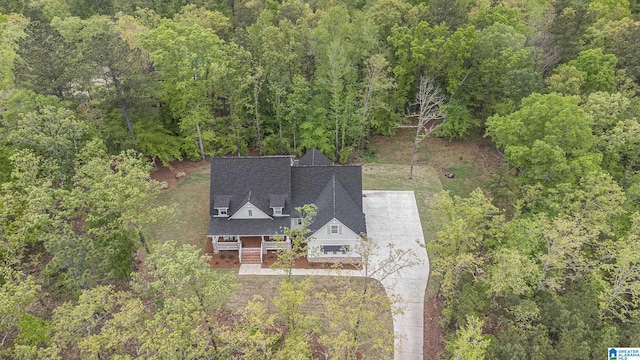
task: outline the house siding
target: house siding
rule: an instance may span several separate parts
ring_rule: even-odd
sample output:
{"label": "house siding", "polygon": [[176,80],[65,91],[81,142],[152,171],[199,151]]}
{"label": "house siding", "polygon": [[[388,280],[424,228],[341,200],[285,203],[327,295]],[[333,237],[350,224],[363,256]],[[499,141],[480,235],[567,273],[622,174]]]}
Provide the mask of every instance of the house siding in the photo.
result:
{"label": "house siding", "polygon": [[[270,219],[271,217],[259,209],[251,203],[247,203],[236,212],[236,213],[231,216],[231,219]],[[249,211],[252,211],[252,216],[249,216]]]}
{"label": "house siding", "polygon": [[[307,259],[312,262],[315,261],[336,261],[337,259],[346,260],[357,260],[361,257],[354,251],[358,245],[361,237],[339,221],[334,218],[311,235],[312,238],[308,244],[308,252]],[[322,246],[349,246],[349,251],[345,254],[324,254],[322,250]],[[339,225],[340,231],[336,234],[331,234],[331,225]]]}

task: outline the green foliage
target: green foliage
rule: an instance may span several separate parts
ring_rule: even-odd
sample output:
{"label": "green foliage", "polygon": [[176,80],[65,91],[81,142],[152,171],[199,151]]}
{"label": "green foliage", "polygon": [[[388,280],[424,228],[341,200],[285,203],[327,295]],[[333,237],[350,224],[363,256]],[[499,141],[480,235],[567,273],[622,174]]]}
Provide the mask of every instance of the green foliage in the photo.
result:
{"label": "green foliage", "polygon": [[41,321],[26,312],[27,308],[37,297],[40,291],[40,285],[37,284],[32,277],[3,265],[0,269],[0,334],[2,338],[0,342],[4,347],[5,342],[9,333],[16,329],[19,329],[18,340],[21,343],[28,343],[33,340],[42,340],[46,336],[38,329],[33,329],[42,325]]}
{"label": "green foliage", "polygon": [[[165,163],[184,157],[198,160],[212,155],[289,154],[316,147],[337,162],[346,162],[349,154],[369,148],[371,134],[395,134],[422,75],[431,75],[446,94],[448,119],[437,135],[460,139],[486,126],[488,135],[503,151],[505,162],[491,191],[494,204],[476,190],[466,199],[443,195],[432,208],[440,230],[429,248],[435,279],[440,280],[448,355],[461,358],[594,358],[605,346],[638,344],[637,228],[640,199],[640,170],[637,81],[640,77],[639,22],[630,17],[638,8],[626,0],[485,2],[435,0],[425,4],[395,0],[347,1],[243,1],[55,0],[9,1],[0,4],[0,243],[0,260],[15,273],[4,276],[0,336],[10,334],[0,357],[53,360],[70,353],[83,358],[311,358],[311,328],[300,325],[299,310],[308,290],[294,281],[283,285],[280,307],[290,321],[286,334],[259,298],[234,315],[234,326],[222,325],[213,315],[228,299],[232,281],[209,270],[197,250],[170,244],[151,251],[144,269],[128,291],[92,287],[131,274],[131,255],[140,244],[147,248],[148,229],[169,209],[150,205],[158,186],[147,177],[151,167],[142,156]],[[336,358],[361,356],[391,357],[393,335],[377,329],[379,307],[392,306],[394,299],[364,297],[371,284],[345,283],[345,298],[322,298],[333,311],[324,321],[333,336],[320,339]],[[39,282],[57,299],[61,289],[77,289],[81,299],[62,305],[51,320],[30,310]],[[467,193],[475,175],[464,166],[449,165],[457,175],[447,186]],[[41,243],[53,258],[42,271],[24,256],[39,252]],[[293,248],[303,249],[307,233],[288,228]],[[293,257],[282,254],[282,267],[289,270],[301,251],[292,251]],[[368,171],[396,173],[402,169],[377,166]],[[398,181],[392,187],[406,190],[406,182]],[[495,203],[508,207],[506,218]],[[103,141],[84,144],[97,135]],[[429,190],[418,196],[430,201]]]}
{"label": "green foliage", "polygon": [[272,265],[273,268],[284,270],[290,280],[292,275],[292,270],[295,264],[295,260],[306,255],[306,246],[310,240],[309,235],[311,231],[309,227],[313,221],[317,212],[317,206],[314,204],[306,204],[301,207],[296,208],[302,219],[302,223],[299,227],[288,228],[286,227],[282,230],[288,239],[277,239],[280,241],[287,241],[286,248],[278,250],[278,256],[276,260]]}
{"label": "green foliage", "polygon": [[[270,359],[274,358],[274,349],[279,337],[275,331],[276,323],[274,314],[270,314],[266,306],[264,299],[260,295],[255,295],[252,301],[251,299],[244,308],[238,311],[238,315],[241,316],[241,321],[236,321],[231,329],[224,333],[225,345],[227,348],[226,352],[231,356],[241,356],[253,359]],[[304,352],[307,342],[296,336],[290,336],[288,333],[283,349],[291,348],[291,344],[287,344],[286,341],[294,340],[298,342],[288,355],[287,359],[297,356],[305,356],[309,351]],[[286,350],[280,350],[278,354],[288,351]]]}
{"label": "green foliage", "polygon": [[[21,60],[16,51],[18,47],[18,41],[26,36],[24,30],[27,25],[28,20],[16,12],[16,14],[8,15],[2,15],[2,13],[8,14],[12,11],[4,11],[0,8],[0,85],[0,92],[13,87],[14,83],[14,74],[13,67],[15,63]],[[15,2],[19,4],[23,4],[20,0]]]}
{"label": "green foliage", "polygon": [[447,120],[436,130],[435,135],[446,138],[450,140],[457,139],[465,139],[473,132],[479,128],[479,121],[473,118],[465,105],[456,101],[452,101],[442,106],[443,111],[447,113]]}
{"label": "green foliage", "polygon": [[507,116],[493,116],[487,120],[487,134],[492,137],[496,144],[505,149],[505,157],[514,167],[519,168],[526,181],[550,184],[561,182],[574,182],[585,172],[598,169],[601,155],[591,151],[597,141],[590,130],[594,120],[580,108],[577,98],[553,94],[545,95],[533,94],[523,100],[519,110]]}
{"label": "green foliage", "polygon": [[81,286],[89,286],[109,280],[115,277],[127,277],[131,270],[131,257],[138,239],[143,240],[141,231],[158,219],[164,208],[151,208],[151,200],[155,192],[159,191],[159,183],[149,180],[150,165],[138,154],[132,151],[124,152],[118,155],[107,155],[103,143],[94,140],[84,148],[76,166],[76,174],[72,180],[73,188],[63,193],[58,215],[67,220],[66,224],[46,238],[44,247],[55,256],[49,266],[69,271],[73,279]]}
{"label": "green foliage", "polygon": [[585,82],[581,89],[583,94],[589,94],[596,91],[612,92],[615,88],[615,72],[617,60],[615,56],[611,54],[603,54],[602,49],[591,49],[580,52],[577,58],[567,63],[568,66],[572,66],[585,75]]}
{"label": "green foliage", "polygon": [[482,335],[482,328],[485,322],[474,316],[468,316],[466,320],[466,325],[457,332],[455,339],[447,344],[447,350],[451,355],[451,359],[459,359],[482,360],[485,358],[485,352],[491,341],[484,335]]}
{"label": "green foliage", "polygon": [[148,283],[142,278],[138,278],[140,285],[146,288],[153,294],[159,294],[164,301],[162,305],[165,311],[187,311],[195,309],[204,312],[220,309],[228,300],[234,290],[234,279],[228,274],[219,274],[213,275],[208,265],[208,257],[201,255],[200,249],[190,245],[179,245],[175,242],[169,241],[154,247],[148,257],[149,274],[152,278]]}
{"label": "green foliage", "polygon": [[0,251],[0,259],[3,264],[17,264],[21,262],[27,248],[41,242],[54,227],[56,223],[50,216],[50,212],[54,205],[53,178],[50,174],[57,169],[51,163],[37,156],[28,150],[17,150],[9,159],[12,165],[10,181],[0,184],[0,234],[4,245]]}

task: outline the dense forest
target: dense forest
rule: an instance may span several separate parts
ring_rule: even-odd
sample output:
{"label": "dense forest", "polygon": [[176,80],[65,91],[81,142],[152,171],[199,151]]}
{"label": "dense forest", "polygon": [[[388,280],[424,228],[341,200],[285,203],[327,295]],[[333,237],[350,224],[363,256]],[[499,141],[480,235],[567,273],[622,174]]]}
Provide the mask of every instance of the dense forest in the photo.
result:
{"label": "dense forest", "polygon": [[[184,158],[196,160],[216,155],[298,154],[314,146],[339,163],[374,155],[371,135],[392,135],[399,127],[415,125],[424,80],[444,99],[428,113],[437,123],[424,129],[451,140],[487,136],[500,152],[504,164],[495,172],[492,187],[463,198],[441,194],[430,215],[441,229],[427,247],[432,260],[432,279],[439,282],[444,306],[440,324],[448,335],[444,357],[471,359],[599,359],[610,346],[640,346],[640,100],[640,4],[622,0],[280,0],[2,0],[0,12],[0,357],[25,359],[86,358],[310,358],[310,320],[294,311],[308,294],[308,283],[283,283],[281,309],[288,317],[286,338],[273,331],[273,323],[259,299],[248,304],[236,325],[215,332],[215,315],[234,288],[233,281],[225,276],[211,277],[197,250],[168,243],[150,248],[145,229],[171,210],[150,205],[159,185],[148,178],[153,165]],[[326,339],[333,358],[356,358],[362,344],[374,349],[377,339],[364,337],[354,342]],[[146,253],[145,272],[134,272],[133,255],[139,247]]]}

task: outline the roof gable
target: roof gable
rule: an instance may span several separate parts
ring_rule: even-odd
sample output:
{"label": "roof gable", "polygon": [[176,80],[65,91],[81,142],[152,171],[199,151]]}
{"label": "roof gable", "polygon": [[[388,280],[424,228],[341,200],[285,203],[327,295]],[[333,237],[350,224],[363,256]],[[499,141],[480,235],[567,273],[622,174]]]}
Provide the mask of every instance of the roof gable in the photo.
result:
{"label": "roof gable", "polygon": [[314,147],[309,151],[301,158],[298,163],[300,165],[323,166],[328,166],[333,165],[333,162],[329,159],[322,153],[318,149]]}
{"label": "roof gable", "polygon": [[250,202],[246,202],[243,206],[238,209],[234,214],[229,217],[229,220],[242,219],[248,219],[246,220],[255,219],[271,219],[271,217],[263,211]]}
{"label": "roof gable", "polygon": [[366,227],[364,215],[352,199],[340,181],[334,175],[327,183],[317,198],[314,202],[317,207],[317,213],[313,222],[310,226],[310,231],[315,232],[333,219],[336,219],[346,226],[355,233],[359,234],[366,231]]}
{"label": "roof gable", "polygon": [[296,166],[292,168],[291,183],[291,195],[294,208],[310,203],[314,203],[328,182],[335,176],[340,182],[348,195],[356,205],[360,212],[362,212],[362,182],[361,167],[358,165],[336,165],[332,166]]}

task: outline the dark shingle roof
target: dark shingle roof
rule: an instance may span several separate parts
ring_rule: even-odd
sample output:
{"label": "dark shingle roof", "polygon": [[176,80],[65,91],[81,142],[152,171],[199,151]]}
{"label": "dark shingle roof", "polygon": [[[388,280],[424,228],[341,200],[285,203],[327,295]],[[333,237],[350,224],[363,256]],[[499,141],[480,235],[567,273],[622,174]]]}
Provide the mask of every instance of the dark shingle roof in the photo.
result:
{"label": "dark shingle roof", "polygon": [[[272,195],[280,195],[290,199],[291,179],[291,170],[292,157],[279,156],[281,157],[251,157],[229,158],[211,158],[211,185],[210,192],[212,201],[210,215],[213,214],[213,203],[218,196],[230,196],[229,213],[233,214],[248,201],[266,213],[269,213],[269,200]],[[289,204],[285,204],[285,212],[289,210]]]}
{"label": "dark shingle roof", "polygon": [[213,204],[212,206],[216,208],[228,208],[229,206],[231,196],[227,195],[216,195],[218,196],[213,196]]}
{"label": "dark shingle roof", "polygon": [[362,212],[362,184],[361,167],[358,165],[339,165],[334,166],[297,166],[292,168],[291,185],[291,193],[294,208],[305,204],[314,203],[325,186],[334,175],[341,183],[348,194],[356,205],[360,212]]}
{"label": "dark shingle roof", "polygon": [[286,195],[271,195],[270,198],[269,203],[269,207],[272,208],[279,208],[277,207],[283,208],[285,204]]}
{"label": "dark shingle roof", "polygon": [[[314,148],[295,164],[293,157],[284,156],[266,157],[211,158],[211,186],[210,215],[214,214],[214,207],[227,207],[230,216],[249,201],[268,215],[272,214],[271,207],[283,207],[283,214],[295,215],[295,207],[313,203],[318,206],[318,213],[311,229],[315,231],[335,217],[356,233],[366,232],[364,216],[362,212],[362,179],[360,166],[334,166],[330,160]],[[230,219],[226,217],[211,217],[209,235],[265,235],[282,233],[282,228],[290,225],[290,217],[286,216],[269,219]]]}
{"label": "dark shingle roof", "polygon": [[316,148],[314,147],[309,151],[298,161],[298,165],[311,165],[315,166],[324,165],[333,165],[333,162],[329,159]]}
{"label": "dark shingle roof", "polygon": [[313,233],[335,217],[338,220],[357,234],[366,232],[365,219],[362,212],[358,207],[336,176],[332,176],[314,202],[318,208],[316,216],[309,228]]}
{"label": "dark shingle roof", "polygon": [[224,235],[247,236],[266,235],[283,234],[282,228],[286,227],[290,227],[290,217],[275,217],[272,219],[231,219],[224,217],[212,217],[210,223],[208,233],[210,235]]}

